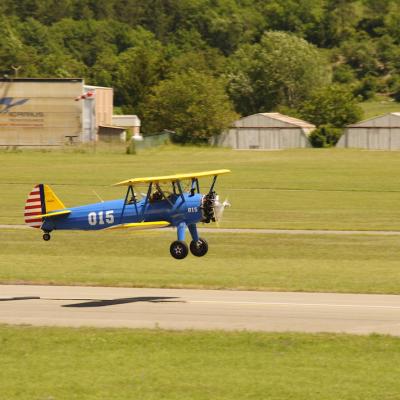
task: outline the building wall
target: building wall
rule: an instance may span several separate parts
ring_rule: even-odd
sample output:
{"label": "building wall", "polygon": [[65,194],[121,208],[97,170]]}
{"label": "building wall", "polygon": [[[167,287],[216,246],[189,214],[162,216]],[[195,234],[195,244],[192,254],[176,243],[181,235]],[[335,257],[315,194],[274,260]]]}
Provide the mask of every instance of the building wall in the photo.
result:
{"label": "building wall", "polygon": [[82,141],[84,142],[97,140],[98,128],[100,126],[112,126],[113,102],[113,89],[111,88],[85,85],[83,88],[84,93],[92,92],[95,95],[80,100],[82,104],[83,110],[82,118],[83,122],[82,133]]}
{"label": "building wall", "polygon": [[96,126],[103,125],[112,125],[113,107],[113,89],[111,88],[95,87],[96,119]]}
{"label": "building wall", "polygon": [[358,148],[376,150],[400,150],[400,127],[395,128],[373,127],[362,127],[358,128],[347,128],[337,145],[337,147],[341,147]]}
{"label": "building wall", "polygon": [[66,136],[80,136],[82,129],[81,115],[82,111],[82,104],[73,100],[78,96],[82,94],[83,80],[55,80],[43,81],[39,80],[13,81],[0,81],[0,146],[37,146],[43,145],[48,146],[66,143]]}
{"label": "building wall", "polygon": [[112,118],[112,125],[131,129],[134,136],[140,136],[140,132],[141,122],[139,118],[135,115],[113,115]]}
{"label": "building wall", "polygon": [[273,149],[296,148],[310,147],[307,137],[301,128],[277,128],[232,128],[227,132],[222,134],[218,139],[218,145],[225,147],[230,147],[238,149]]}

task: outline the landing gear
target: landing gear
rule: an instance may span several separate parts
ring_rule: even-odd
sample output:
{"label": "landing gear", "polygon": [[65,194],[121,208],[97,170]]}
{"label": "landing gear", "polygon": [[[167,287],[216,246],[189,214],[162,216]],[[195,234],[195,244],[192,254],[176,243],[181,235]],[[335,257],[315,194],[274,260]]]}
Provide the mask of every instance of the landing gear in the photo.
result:
{"label": "landing gear", "polygon": [[199,238],[197,242],[193,240],[191,241],[190,245],[190,249],[191,253],[195,256],[200,257],[204,256],[208,251],[208,244],[205,239]]}
{"label": "landing gear", "polygon": [[172,243],[170,247],[170,252],[172,256],[173,257],[177,259],[184,259],[188,254],[188,248],[187,244],[183,241],[177,240]]}
{"label": "landing gear", "polygon": [[48,241],[52,238],[51,237],[49,233],[44,233],[43,235],[43,239],[44,241]]}
{"label": "landing gear", "polygon": [[185,234],[186,228],[188,228],[192,237],[192,240],[190,244],[190,250],[193,255],[197,257],[201,257],[205,255],[208,251],[208,245],[206,241],[198,236],[196,224],[191,224],[187,225],[183,222],[178,225],[177,230],[178,236],[178,240],[173,242],[170,247],[170,252],[173,257],[177,259],[181,259],[185,258],[188,254],[189,250],[187,245],[185,241]]}

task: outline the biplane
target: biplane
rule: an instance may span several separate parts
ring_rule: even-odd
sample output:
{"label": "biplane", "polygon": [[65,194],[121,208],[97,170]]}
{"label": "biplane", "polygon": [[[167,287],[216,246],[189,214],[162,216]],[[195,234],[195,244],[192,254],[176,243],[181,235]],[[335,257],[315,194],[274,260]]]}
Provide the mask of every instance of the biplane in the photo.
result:
{"label": "biplane", "polygon": [[[199,237],[197,226],[199,222],[207,223],[220,221],[225,207],[230,206],[227,201],[221,202],[218,195],[214,190],[218,176],[231,172],[225,169],[197,173],[129,179],[115,184],[114,186],[123,186],[127,188],[124,199],[100,202],[82,206],[67,208],[47,184],[37,184],[29,194],[25,207],[25,224],[35,228],[40,228],[43,232],[43,240],[47,241],[51,239],[50,232],[57,230],[101,230],[132,229],[139,230],[172,227],[177,228],[177,239],[170,244],[170,254],[177,259],[184,259],[189,252],[198,257],[204,256],[208,250],[208,245],[205,239]],[[201,194],[199,178],[213,177],[207,194]],[[188,229],[192,238],[189,248],[185,241],[185,236]],[[144,188],[144,192],[140,192],[140,188]]]}

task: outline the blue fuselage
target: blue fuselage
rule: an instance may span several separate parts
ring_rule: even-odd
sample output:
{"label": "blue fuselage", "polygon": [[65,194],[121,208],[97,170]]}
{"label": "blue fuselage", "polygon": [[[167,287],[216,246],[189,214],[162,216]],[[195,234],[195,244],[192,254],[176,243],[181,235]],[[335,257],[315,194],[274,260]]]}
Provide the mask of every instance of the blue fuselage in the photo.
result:
{"label": "blue fuselage", "polygon": [[115,200],[97,203],[78,207],[68,208],[72,213],[55,218],[46,218],[41,228],[46,231],[59,230],[98,230],[121,224],[132,223],[162,221],[167,221],[173,226],[177,226],[183,222],[187,225],[195,224],[203,219],[201,207],[202,199],[203,195],[199,194],[190,195],[190,193],[185,193],[182,195],[171,195],[168,200],[164,199],[152,202],[143,199],[139,201],[125,204],[124,199]]}

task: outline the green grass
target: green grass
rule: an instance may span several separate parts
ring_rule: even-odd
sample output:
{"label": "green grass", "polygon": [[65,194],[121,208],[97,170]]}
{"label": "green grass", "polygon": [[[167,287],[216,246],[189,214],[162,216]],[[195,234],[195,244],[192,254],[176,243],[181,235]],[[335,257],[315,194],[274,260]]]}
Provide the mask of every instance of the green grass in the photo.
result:
{"label": "green grass", "polygon": [[364,112],[364,119],[368,119],[377,116],[392,112],[400,112],[400,103],[393,101],[390,97],[384,96],[377,96],[377,98],[366,102],[360,103],[360,105]]}
{"label": "green grass", "polygon": [[[257,152],[171,146],[160,149],[144,151],[134,157],[101,148],[97,153],[68,151],[42,152],[35,151],[0,152],[0,223],[23,223],[22,212],[26,195],[36,182],[50,183],[68,207],[97,201],[92,188],[107,200],[123,196],[122,190],[108,185],[130,177],[221,168],[230,168],[234,173],[221,177],[218,190],[223,196],[228,195],[233,208],[226,210],[222,227],[238,227],[299,229],[400,230],[400,158],[398,152],[373,152],[342,149],[306,149],[272,152]],[[55,232],[49,244],[42,242],[39,231],[1,230],[1,235],[0,282],[20,282],[130,286],[192,287],[378,293],[400,293],[399,238],[379,236],[334,236],[205,234],[210,244],[210,253],[204,258],[189,257],[182,262],[170,258],[168,248],[176,233],[144,232]]]}
{"label": "green grass", "polygon": [[225,212],[223,227],[239,227],[301,229],[400,230],[400,181],[397,174],[400,169],[400,158],[398,152],[374,152],[344,149],[304,149],[270,152],[235,151],[226,149],[194,148],[189,147],[181,148],[172,146],[159,149],[144,151],[133,157],[113,151],[105,151],[83,153],[70,151],[40,152],[36,151],[0,152],[0,224],[23,223],[22,213],[26,197],[34,184],[41,182],[50,184],[68,207],[98,201],[93,190],[105,199],[121,198],[124,194],[122,189],[109,186],[114,183],[132,177],[223,168],[230,168],[233,173],[219,178],[218,189],[222,197],[228,196],[233,207]]}
{"label": "green grass", "polygon": [[266,399],[327,400],[374,399],[387,400],[397,399],[400,391],[400,339],[377,335],[361,337],[344,335],[318,334],[271,334],[239,332],[235,333],[146,330],[76,329],[20,327],[0,326],[1,363],[0,380],[1,398],[7,400],[62,400],[79,399],[83,400],[158,399]]}
{"label": "green grass", "polygon": [[200,259],[190,255],[184,260],[178,261],[169,256],[169,245],[174,237],[174,232],[99,232],[95,233],[71,232],[54,232],[51,242],[44,242],[39,231],[0,230],[1,255],[0,262],[0,283],[70,284],[137,287],[229,288],[234,289],[359,293],[400,293],[399,237],[388,236],[288,235],[204,233],[210,245],[209,255]]}

